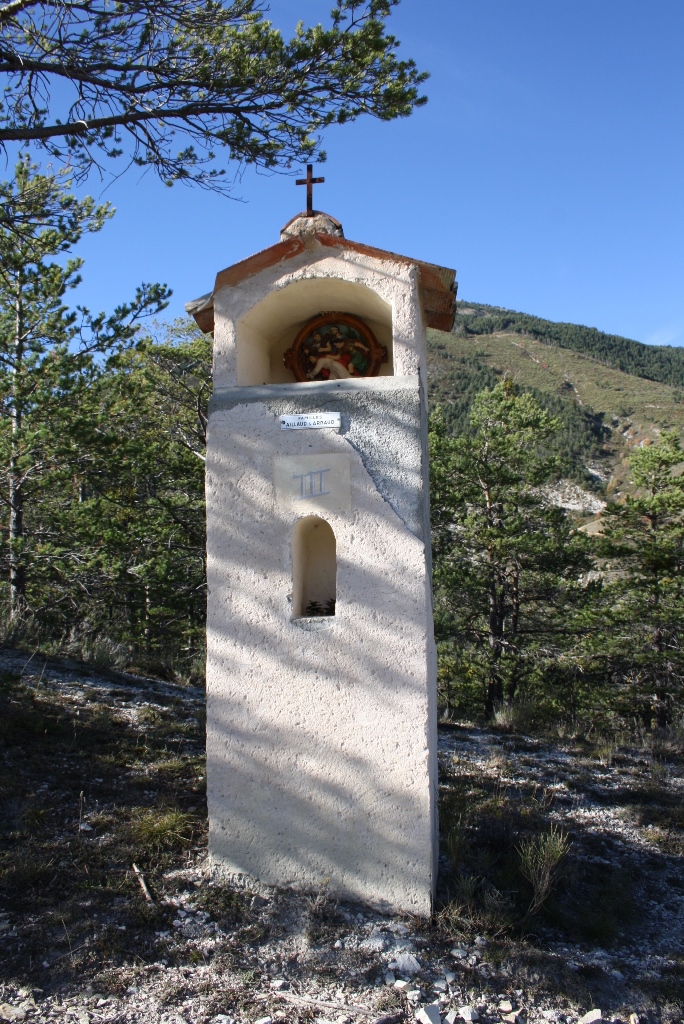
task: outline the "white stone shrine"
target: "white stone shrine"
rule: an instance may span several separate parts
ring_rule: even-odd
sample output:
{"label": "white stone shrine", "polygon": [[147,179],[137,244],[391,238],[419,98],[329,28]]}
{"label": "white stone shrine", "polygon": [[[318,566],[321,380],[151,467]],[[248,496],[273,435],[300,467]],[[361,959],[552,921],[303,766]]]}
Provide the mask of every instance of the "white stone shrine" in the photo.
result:
{"label": "white stone shrine", "polygon": [[207,773],[211,857],[218,870],[245,874],[270,884],[318,887],[389,910],[430,915],[437,868],[436,662],[432,618],[427,448],[426,326],[451,329],[455,304],[455,272],[347,240],[335,218],[314,211],[294,218],[281,232],[281,242],[219,273],[212,293],[186,306],[204,331],[214,331],[214,392],[210,408],[207,453],[208,622],[207,627]]}

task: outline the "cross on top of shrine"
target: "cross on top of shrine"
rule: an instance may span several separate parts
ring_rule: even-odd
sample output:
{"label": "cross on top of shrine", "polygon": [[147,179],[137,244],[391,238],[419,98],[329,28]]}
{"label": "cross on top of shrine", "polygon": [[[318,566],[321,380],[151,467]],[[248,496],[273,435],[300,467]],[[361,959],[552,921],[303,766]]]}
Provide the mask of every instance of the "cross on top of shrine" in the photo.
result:
{"label": "cross on top of shrine", "polygon": [[313,165],[307,165],[307,174],[306,178],[296,180],[296,185],[307,185],[307,216],[311,217],[314,213],[313,206],[313,185],[326,182],[324,177],[313,177]]}

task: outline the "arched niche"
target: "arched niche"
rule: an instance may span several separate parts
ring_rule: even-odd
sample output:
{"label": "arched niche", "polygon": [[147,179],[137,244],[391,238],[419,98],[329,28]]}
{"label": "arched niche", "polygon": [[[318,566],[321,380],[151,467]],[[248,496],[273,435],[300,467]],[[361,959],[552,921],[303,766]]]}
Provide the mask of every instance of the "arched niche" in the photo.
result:
{"label": "arched niche", "polygon": [[313,615],[334,615],[336,598],[336,540],[332,528],[324,519],[311,515],[295,522],[292,543],[293,597],[293,618]]}
{"label": "arched niche", "polygon": [[283,355],[304,325],[321,312],[335,312],[352,314],[364,320],[374,333],[378,342],[387,349],[388,357],[379,370],[379,375],[393,375],[392,326],[392,308],[378,294],[362,284],[331,278],[307,278],[290,284],[284,288],[274,291],[249,311],[237,324],[236,341],[236,365],[238,386],[287,383],[295,382],[294,373],[283,364]]}

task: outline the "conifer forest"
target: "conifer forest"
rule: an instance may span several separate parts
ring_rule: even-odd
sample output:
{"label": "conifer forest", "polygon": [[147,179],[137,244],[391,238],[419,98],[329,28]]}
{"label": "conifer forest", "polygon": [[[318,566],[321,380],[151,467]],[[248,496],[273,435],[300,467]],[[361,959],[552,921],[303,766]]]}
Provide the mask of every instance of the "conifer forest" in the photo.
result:
{"label": "conifer forest", "polygon": [[[434,580],[441,714],[446,718],[514,720],[533,728],[600,720],[605,731],[673,729],[681,724],[684,669],[680,627],[684,610],[684,489],[680,384],[684,368],[679,352],[484,306],[461,306],[452,335],[430,332],[431,427],[430,431]],[[73,197],[67,179],[43,174],[24,157],[1,198],[22,215],[1,232],[0,323],[0,458],[2,466],[2,624],[5,643],[117,665],[171,679],[202,681],[205,602],[204,445],[211,380],[211,342],[189,319],[168,323],[161,319],[170,292],[162,285],[144,285],[109,312],[95,314],[78,305],[79,241],[85,233],[105,230],[110,208]],[[646,411],[647,388],[661,389],[659,414]],[[581,496],[573,503],[561,498],[568,488]]]}

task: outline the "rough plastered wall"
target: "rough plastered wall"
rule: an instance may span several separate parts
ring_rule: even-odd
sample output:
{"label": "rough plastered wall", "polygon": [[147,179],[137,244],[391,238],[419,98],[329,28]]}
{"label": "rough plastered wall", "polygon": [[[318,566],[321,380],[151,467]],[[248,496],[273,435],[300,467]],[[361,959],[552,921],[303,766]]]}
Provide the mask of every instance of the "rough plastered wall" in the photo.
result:
{"label": "rough plastered wall", "polygon": [[[410,372],[397,376],[361,380],[245,387],[230,386],[231,338],[237,338],[236,321],[278,284],[269,273],[222,298],[223,320],[217,303],[217,365],[223,366],[210,410],[207,466],[208,576],[208,787],[211,856],[219,869],[247,874],[272,884],[327,885],[328,891],[424,916],[430,913],[436,873],[436,740],[435,667],[429,568],[425,441],[425,406],[419,373],[421,332],[413,343],[414,359],[403,358],[410,338],[395,347],[395,362]],[[338,558],[335,616],[292,618],[292,540],[295,522],[309,514],[320,515],[334,530]],[[280,430],[282,413],[340,411],[342,430]],[[310,469],[325,471],[325,495],[301,498],[298,479]],[[399,310],[416,283],[405,273]]]}

